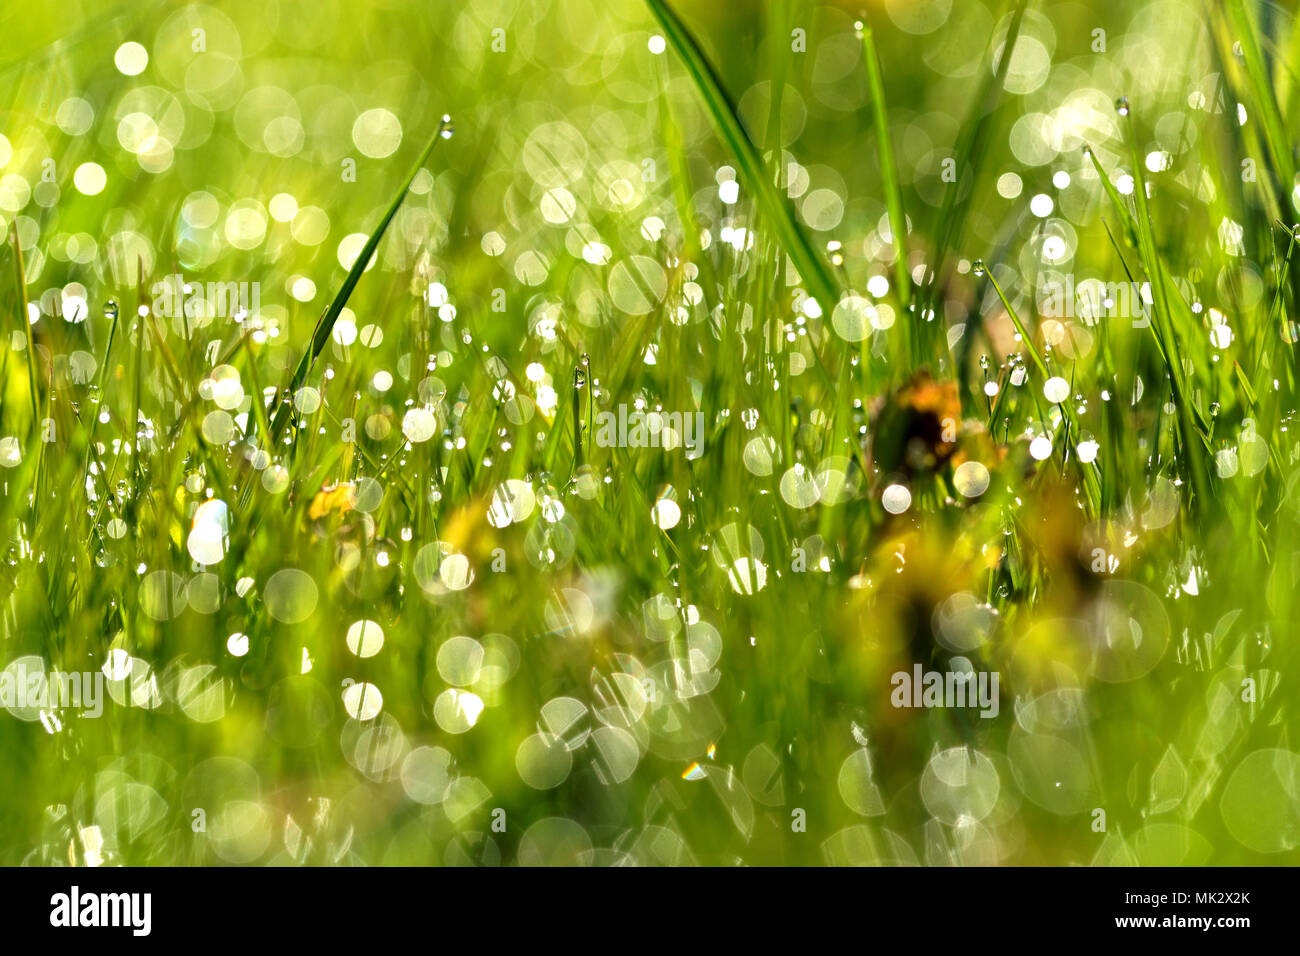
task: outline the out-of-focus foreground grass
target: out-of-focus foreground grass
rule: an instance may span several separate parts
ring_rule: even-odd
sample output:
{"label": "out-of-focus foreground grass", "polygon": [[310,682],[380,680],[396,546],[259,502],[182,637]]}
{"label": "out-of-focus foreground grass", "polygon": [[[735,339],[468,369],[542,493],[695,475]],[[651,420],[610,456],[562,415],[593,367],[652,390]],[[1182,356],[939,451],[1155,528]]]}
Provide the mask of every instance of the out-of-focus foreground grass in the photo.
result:
{"label": "out-of-focus foreground grass", "polygon": [[[1300,574],[1295,314],[1299,33],[1290,10],[1236,0],[1009,4],[980,0],[675,4],[680,33],[641,1],[231,2],[9,5],[0,16],[0,586],[0,704],[0,862],[54,864],[268,863],[1157,864],[1295,863],[1300,830],[1294,591]],[[893,706],[894,674],[922,671],[997,674],[997,709]],[[58,673],[103,675],[103,712],[33,705],[14,678]],[[429,141],[431,153],[298,382],[315,330]],[[620,411],[662,427],[653,446],[603,441],[600,415]],[[153,313],[173,276],[183,277],[187,310]]]}

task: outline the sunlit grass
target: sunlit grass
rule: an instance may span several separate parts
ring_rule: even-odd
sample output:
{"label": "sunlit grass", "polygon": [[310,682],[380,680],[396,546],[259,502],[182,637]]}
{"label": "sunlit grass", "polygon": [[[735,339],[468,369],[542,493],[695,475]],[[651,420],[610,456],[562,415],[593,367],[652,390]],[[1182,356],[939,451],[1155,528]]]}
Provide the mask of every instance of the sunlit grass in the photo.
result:
{"label": "sunlit grass", "polygon": [[[18,35],[0,147],[0,551],[2,665],[105,675],[103,715],[0,701],[0,766],[23,784],[0,803],[0,860],[10,863],[1230,864],[1295,862],[1297,840],[1293,595],[1300,573],[1295,425],[1296,179],[1292,17],[1254,4],[873,4],[866,13],[787,2],[749,9],[648,2],[349,11],[327,2],[311,24],[249,0],[224,8],[171,6],[159,23],[121,14],[53,29],[39,16]],[[893,679],[916,669],[998,674],[997,710],[896,707]],[[261,301],[154,316],[158,283],[177,273],[191,284],[257,282]],[[608,446],[597,417],[632,412],[705,423],[696,449],[674,431]],[[1066,278],[1087,292],[1063,314],[1039,293]]]}

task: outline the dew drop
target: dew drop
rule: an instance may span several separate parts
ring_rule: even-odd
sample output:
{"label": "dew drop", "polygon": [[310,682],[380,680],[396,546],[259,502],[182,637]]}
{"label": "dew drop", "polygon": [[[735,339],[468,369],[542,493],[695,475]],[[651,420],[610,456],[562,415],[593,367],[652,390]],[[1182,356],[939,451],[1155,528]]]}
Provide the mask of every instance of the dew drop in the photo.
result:
{"label": "dew drop", "polygon": [[1069,397],[1069,383],[1063,378],[1056,376],[1044,383],[1043,391],[1045,399],[1054,404],[1064,403]]}
{"label": "dew drop", "polygon": [[883,492],[881,502],[885,510],[894,515],[900,514],[908,510],[912,503],[912,496],[909,489],[905,486],[900,484],[891,484]]}

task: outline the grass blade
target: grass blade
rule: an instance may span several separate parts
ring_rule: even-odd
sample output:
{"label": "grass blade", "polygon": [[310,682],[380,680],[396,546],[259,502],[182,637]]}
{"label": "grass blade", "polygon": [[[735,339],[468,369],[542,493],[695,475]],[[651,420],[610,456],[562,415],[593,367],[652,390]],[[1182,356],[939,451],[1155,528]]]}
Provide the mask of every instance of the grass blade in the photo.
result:
{"label": "grass blade", "polygon": [[1255,26],[1242,0],[1226,0],[1223,8],[1234,35],[1235,42],[1240,45],[1242,62],[1249,84],[1253,109],[1260,119],[1267,147],[1277,180],[1275,184],[1282,203],[1286,202],[1295,184],[1296,169],[1285,124],[1267,73]]}
{"label": "grass blade", "polygon": [[[354,262],[338,292],[325,310],[316,326],[311,342],[298,364],[288,387],[289,395],[295,393],[305,380],[311,366],[328,341],[334,325],[371,259],[416,176],[426,163],[439,139],[449,136],[451,128],[450,117],[444,116],[438,128],[431,137],[383,216]],[[275,446],[288,423],[292,406],[289,401],[281,401],[270,426],[269,447]]]}
{"label": "grass blade", "polygon": [[[873,104],[873,115],[877,139],[878,158],[895,253],[895,280],[902,309],[906,311],[911,300],[911,284],[907,261],[906,238],[906,221],[888,119],[882,72],[878,52],[870,23],[865,17],[857,23],[862,38],[864,57]],[[913,346],[915,350],[917,336],[913,334]]]}
{"label": "grass blade", "polygon": [[1135,182],[1133,191],[1139,254],[1150,281],[1153,295],[1153,325],[1160,323],[1173,400],[1176,407],[1186,462],[1194,492],[1204,505],[1208,503],[1209,489],[1208,463],[1205,459],[1207,428],[1203,414],[1195,407],[1181,359],[1182,351],[1175,331],[1167,274],[1156,248],[1155,234],[1147,197],[1147,187],[1138,140],[1132,128],[1131,111],[1126,103],[1120,111],[1125,124]]}
{"label": "grass blade", "polygon": [[722,86],[718,75],[693,36],[664,0],[645,0],[663,29],[667,40],[682,60],[728,148],[733,155],[746,182],[755,192],[759,205],[796,268],[826,316],[830,315],[838,301],[841,289],[824,259],[817,253],[796,221],[790,201],[781,195],[772,178],[767,174],[762,157],[739,117],[737,108]]}
{"label": "grass blade", "polygon": [[[1010,21],[997,68],[986,79],[974,102],[971,115],[963,127],[954,152],[957,169],[977,170],[982,167],[982,157],[988,143],[988,125],[997,105],[1020,32],[1028,0],[1019,0]],[[932,323],[923,320],[935,310],[948,252],[961,240],[967,214],[976,191],[973,186],[966,193],[966,199],[959,199],[960,190],[956,182],[947,189],[936,224],[937,239],[932,260],[926,275],[919,303],[919,328],[929,330]]]}
{"label": "grass blade", "polygon": [[14,255],[16,291],[19,310],[19,323],[25,334],[29,387],[33,418],[33,427],[38,427],[40,418],[37,393],[38,381],[32,325],[28,315],[28,304],[25,271],[16,222],[11,225],[11,237]]}
{"label": "grass blade", "polygon": [[[1081,477],[1091,516],[1098,517],[1102,492],[1097,464],[1086,465],[1078,457],[1079,426],[1068,401],[1058,404],[1065,423],[1066,441]],[[989,281],[1020,336],[1040,376],[1045,380],[1051,377],[1051,373],[1042,354],[1035,343],[1034,338],[1004,293],[990,269],[986,274]]]}

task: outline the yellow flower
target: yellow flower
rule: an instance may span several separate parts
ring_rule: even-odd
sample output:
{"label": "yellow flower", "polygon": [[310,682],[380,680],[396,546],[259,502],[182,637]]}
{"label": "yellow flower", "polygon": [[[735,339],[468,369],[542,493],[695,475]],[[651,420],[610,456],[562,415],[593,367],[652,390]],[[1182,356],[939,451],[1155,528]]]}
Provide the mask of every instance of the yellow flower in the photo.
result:
{"label": "yellow flower", "polygon": [[356,499],[355,484],[349,481],[323,486],[313,499],[309,507],[308,516],[310,520],[318,520],[332,513],[342,515],[354,509]]}

